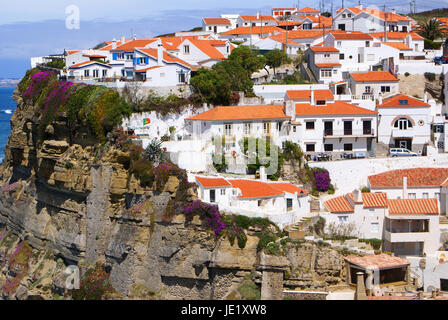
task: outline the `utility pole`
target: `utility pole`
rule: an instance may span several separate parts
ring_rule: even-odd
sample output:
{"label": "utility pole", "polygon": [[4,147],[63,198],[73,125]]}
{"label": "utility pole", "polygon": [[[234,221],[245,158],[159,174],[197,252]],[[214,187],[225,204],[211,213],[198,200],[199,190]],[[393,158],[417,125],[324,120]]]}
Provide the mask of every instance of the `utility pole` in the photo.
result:
{"label": "utility pole", "polygon": [[384,11],[383,9],[385,17],[384,26],[384,41],[387,42],[387,18],[386,5],[384,5]]}
{"label": "utility pole", "polygon": [[416,0],[414,0],[414,14],[416,14]]}
{"label": "utility pole", "polygon": [[260,39],[262,36],[262,32],[263,24],[262,15],[260,15],[260,24],[261,22],[260,27]]}
{"label": "utility pole", "polygon": [[344,0],[342,0],[342,8],[344,8]]}
{"label": "utility pole", "polygon": [[288,30],[288,19],[286,19],[286,25],[285,40],[284,51],[287,52],[286,50],[288,38],[287,36]]}
{"label": "utility pole", "polygon": [[250,19],[250,48],[252,48],[252,22]]}
{"label": "utility pole", "polygon": [[410,4],[410,14],[412,14],[412,2],[408,3]]}

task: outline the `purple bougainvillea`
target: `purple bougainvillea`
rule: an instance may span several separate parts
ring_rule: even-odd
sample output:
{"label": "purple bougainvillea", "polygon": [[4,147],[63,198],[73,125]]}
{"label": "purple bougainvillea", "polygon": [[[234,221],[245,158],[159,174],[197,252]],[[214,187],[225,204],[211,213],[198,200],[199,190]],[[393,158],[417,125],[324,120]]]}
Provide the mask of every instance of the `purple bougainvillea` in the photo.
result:
{"label": "purple bougainvillea", "polygon": [[33,102],[41,93],[41,91],[49,81],[50,81],[51,77],[55,75],[54,73],[43,72],[40,72],[36,73],[31,76],[31,80],[28,87],[26,91],[24,92],[23,97],[26,102]]}
{"label": "purple bougainvillea", "polygon": [[217,206],[215,206],[201,202],[199,199],[190,203],[184,207],[183,213],[188,217],[192,219],[194,215],[198,214],[202,220],[204,220],[206,226],[214,232],[217,238],[221,231],[227,227],[225,223],[223,222]]}
{"label": "purple bougainvillea", "polygon": [[314,177],[317,191],[321,191],[324,192],[328,190],[330,185],[330,178],[329,173],[327,170],[323,169],[315,169],[313,172]]}

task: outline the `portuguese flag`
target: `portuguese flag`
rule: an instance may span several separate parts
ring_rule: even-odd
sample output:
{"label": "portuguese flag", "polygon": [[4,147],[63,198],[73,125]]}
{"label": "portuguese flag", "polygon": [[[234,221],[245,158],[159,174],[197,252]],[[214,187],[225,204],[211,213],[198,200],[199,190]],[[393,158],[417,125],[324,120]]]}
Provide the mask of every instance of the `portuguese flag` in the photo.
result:
{"label": "portuguese flag", "polygon": [[144,118],[143,120],[143,124],[144,126],[148,124],[150,124],[150,118]]}

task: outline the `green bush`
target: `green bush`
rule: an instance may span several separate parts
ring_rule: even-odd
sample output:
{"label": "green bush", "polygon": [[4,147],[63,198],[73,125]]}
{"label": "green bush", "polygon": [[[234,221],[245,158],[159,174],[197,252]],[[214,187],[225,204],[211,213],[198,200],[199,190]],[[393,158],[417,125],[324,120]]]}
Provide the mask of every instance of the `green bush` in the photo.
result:
{"label": "green bush", "polygon": [[333,185],[334,184],[330,184],[328,189],[328,193],[330,194],[334,194],[335,193],[335,189]]}
{"label": "green bush", "polygon": [[382,244],[382,240],[376,238],[373,238],[369,239],[359,239],[360,242],[362,242],[370,244],[373,248],[375,250],[379,250],[381,248]]}
{"label": "green bush", "polygon": [[424,41],[424,49],[435,50],[439,50],[441,48],[442,42],[436,42],[425,38]]}
{"label": "green bush", "polygon": [[370,189],[366,186],[365,186],[360,189],[361,193],[370,193]]}
{"label": "green bush", "polygon": [[427,80],[433,82],[431,81],[435,81],[436,75],[434,73],[426,72],[425,71],[424,76]]}
{"label": "green bush", "polygon": [[249,280],[244,280],[243,282],[238,289],[239,292],[242,297],[247,300],[260,300],[261,296],[261,294],[260,290],[256,284],[253,281]]}
{"label": "green bush", "polygon": [[409,72],[405,72],[404,76],[405,74],[405,77],[407,77],[411,74]]}

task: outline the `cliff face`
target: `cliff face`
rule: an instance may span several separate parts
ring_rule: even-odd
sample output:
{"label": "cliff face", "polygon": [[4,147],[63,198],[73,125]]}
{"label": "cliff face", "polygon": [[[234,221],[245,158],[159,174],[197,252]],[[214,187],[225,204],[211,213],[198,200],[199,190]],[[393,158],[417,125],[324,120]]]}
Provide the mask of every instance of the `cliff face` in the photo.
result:
{"label": "cliff face", "polygon": [[[83,272],[100,261],[115,292],[111,297],[122,298],[183,299],[220,299],[245,297],[239,290],[244,281],[252,281],[260,284],[271,279],[260,272],[275,272],[282,288],[283,280],[299,279],[290,286],[324,288],[333,283],[339,283],[342,266],[342,257],[333,250],[318,248],[312,244],[311,254],[303,255],[297,247],[286,248],[288,253],[281,263],[274,257],[261,259],[257,250],[258,238],[255,231],[247,231],[248,241],[243,250],[236,244],[232,246],[227,239],[216,239],[214,233],[202,228],[198,217],[187,223],[182,215],[175,216],[171,222],[166,222],[163,215],[169,201],[175,198],[179,183],[177,177],[170,177],[161,192],[152,187],[142,188],[137,180],[122,164],[123,152],[113,147],[102,147],[84,127],[74,133],[68,131],[67,120],[62,115],[46,128],[44,141],[38,139],[38,120],[33,109],[24,105],[20,96],[15,95],[18,106],[11,120],[12,130],[5,151],[6,156],[0,167],[0,256],[2,298],[24,298],[32,296],[55,298],[66,293],[64,271],[68,265],[78,265]],[[292,270],[292,279],[283,279],[284,270]],[[189,189],[188,200],[196,200],[195,190]],[[331,251],[331,260],[326,254]],[[268,298],[271,291],[263,295]]]}

